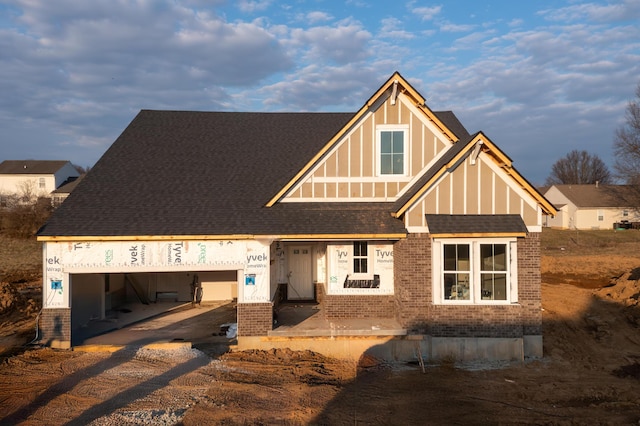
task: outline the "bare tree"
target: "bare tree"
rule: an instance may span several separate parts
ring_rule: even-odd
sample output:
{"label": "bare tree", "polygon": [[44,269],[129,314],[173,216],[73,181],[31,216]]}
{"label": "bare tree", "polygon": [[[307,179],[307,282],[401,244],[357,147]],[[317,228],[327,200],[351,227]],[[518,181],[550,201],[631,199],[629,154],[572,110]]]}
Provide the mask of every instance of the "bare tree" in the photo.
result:
{"label": "bare tree", "polygon": [[72,164],[80,174],[80,175],[84,175],[88,173],[91,170],[92,166],[87,166],[85,167],[77,165],[73,163]]}
{"label": "bare tree", "polygon": [[617,177],[625,183],[640,187],[640,82],[635,90],[636,99],[628,103],[625,116],[625,124],[616,130],[614,140],[614,152],[615,160],[614,167]]}
{"label": "bare tree", "polygon": [[595,154],[590,154],[586,151],[573,150],[564,157],[558,160],[553,164],[551,172],[545,183],[546,185],[563,184],[594,184],[598,182],[602,184],[608,184],[612,182],[612,176],[606,164]]}

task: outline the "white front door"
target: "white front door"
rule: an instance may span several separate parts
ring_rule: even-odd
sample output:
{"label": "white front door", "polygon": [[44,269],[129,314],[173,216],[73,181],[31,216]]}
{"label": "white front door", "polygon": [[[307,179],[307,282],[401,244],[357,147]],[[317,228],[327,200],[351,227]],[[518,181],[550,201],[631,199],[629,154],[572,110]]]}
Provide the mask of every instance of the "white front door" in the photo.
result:
{"label": "white front door", "polygon": [[288,263],[289,267],[288,282],[288,288],[287,292],[289,300],[314,300],[314,287],[312,277],[312,259],[310,246],[293,246],[288,248]]}

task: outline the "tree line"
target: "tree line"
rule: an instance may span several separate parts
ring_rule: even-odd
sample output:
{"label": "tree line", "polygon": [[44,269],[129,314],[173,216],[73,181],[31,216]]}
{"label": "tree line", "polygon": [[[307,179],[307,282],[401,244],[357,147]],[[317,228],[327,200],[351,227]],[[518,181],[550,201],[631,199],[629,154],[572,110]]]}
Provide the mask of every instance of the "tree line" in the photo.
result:
{"label": "tree line", "polygon": [[546,180],[545,185],[566,184],[611,184],[617,182],[629,185],[640,186],[640,82],[635,90],[635,98],[628,103],[625,113],[625,122],[615,132],[613,141],[614,163],[614,173],[612,173],[603,161],[596,155],[583,150],[573,150],[553,164],[550,174]]}

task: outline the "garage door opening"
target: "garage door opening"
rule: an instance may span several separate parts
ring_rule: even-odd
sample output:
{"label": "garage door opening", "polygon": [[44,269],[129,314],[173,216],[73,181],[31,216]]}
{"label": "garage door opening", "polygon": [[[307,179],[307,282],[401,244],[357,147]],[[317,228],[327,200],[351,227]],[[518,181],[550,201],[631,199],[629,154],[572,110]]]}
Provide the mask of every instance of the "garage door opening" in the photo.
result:
{"label": "garage door opening", "polygon": [[[155,326],[156,334],[162,329],[169,334],[180,323],[185,322],[181,332],[174,330],[175,339],[192,340],[197,333],[199,338],[204,338],[203,330],[209,328],[212,336],[218,334],[220,324],[209,323],[224,319],[226,323],[236,323],[235,303],[237,299],[237,271],[222,271],[166,272],[124,273],[78,274],[70,274],[71,290],[71,317],[72,345],[76,346],[85,343],[88,339],[154,318],[165,317],[165,321]],[[205,318],[192,318],[217,309],[225,312],[220,315],[210,314]],[[199,309],[199,313],[194,311],[177,315],[180,311]],[[200,329],[197,320],[204,323]]]}

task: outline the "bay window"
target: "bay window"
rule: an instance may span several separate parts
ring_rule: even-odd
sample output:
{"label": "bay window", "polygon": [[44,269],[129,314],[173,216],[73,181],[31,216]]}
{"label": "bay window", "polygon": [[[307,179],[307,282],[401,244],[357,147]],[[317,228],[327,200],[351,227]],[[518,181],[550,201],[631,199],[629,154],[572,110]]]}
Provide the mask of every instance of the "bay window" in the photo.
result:
{"label": "bay window", "polygon": [[516,256],[517,244],[516,239],[493,239],[488,238],[475,240],[459,239],[444,239],[434,240],[433,251],[433,261],[434,303],[494,304],[511,303],[517,302],[517,269]]}

